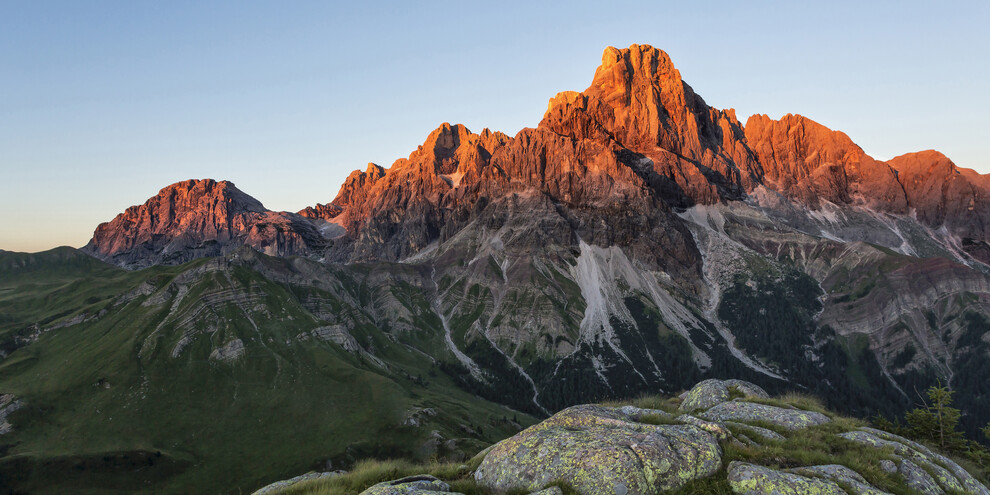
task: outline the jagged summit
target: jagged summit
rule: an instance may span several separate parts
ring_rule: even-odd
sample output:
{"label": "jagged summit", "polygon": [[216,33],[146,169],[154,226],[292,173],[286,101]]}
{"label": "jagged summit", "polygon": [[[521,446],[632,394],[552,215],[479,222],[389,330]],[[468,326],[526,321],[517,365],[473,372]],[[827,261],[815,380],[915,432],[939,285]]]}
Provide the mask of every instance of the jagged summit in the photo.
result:
{"label": "jagged summit", "polygon": [[[286,231],[302,237],[276,252],[310,254],[334,261],[403,260],[435,242],[443,242],[514,194],[540,198],[554,208],[546,214],[561,218],[569,227],[558,233],[557,245],[575,244],[578,238],[628,246],[636,239],[634,224],[599,229],[597,215],[602,211],[629,212],[652,218],[650,225],[679,225],[669,210],[748,199],[773,208],[778,196],[812,212],[829,206],[864,207],[884,214],[907,215],[914,211],[926,227],[959,237],[958,248],[977,259],[990,262],[990,254],[981,254],[988,242],[984,204],[990,204],[990,181],[974,172],[957,171],[948,159],[934,151],[904,156],[887,163],[871,158],[844,133],[832,130],[806,117],[788,114],[777,120],[758,114],[741,123],[733,111],[712,108],[683,80],[668,54],[652,46],[634,44],[627,48],[606,47],[589,86],[583,91],[563,91],[550,99],[545,116],[537,127],[524,129],[513,137],[486,129],[476,135],[462,125],[441,123],[409,157],[398,159],[388,169],[372,164],[349,175],[332,201],[304,209],[297,214],[314,224],[308,229],[292,214],[277,214]],[[220,244],[247,237],[249,217],[271,215],[260,203],[225,182],[187,181],[168,187],[142,207],[133,207],[112,222],[99,226],[87,250],[101,258],[138,266],[190,258],[160,252],[166,245],[172,251],[215,241]],[[671,240],[655,263],[665,266],[691,265],[696,261],[687,233],[672,227],[662,238]],[[313,229],[334,240],[330,252],[315,252],[313,246],[325,244],[300,231]],[[284,244],[279,235],[260,235],[270,247]],[[204,248],[191,257],[224,251]]]}
{"label": "jagged summit", "polygon": [[310,247],[320,243],[321,237],[316,228],[297,214],[271,212],[264,207],[261,202],[239,190],[231,182],[203,179],[182,181],[168,186],[143,204],[130,207],[111,221],[98,226],[93,237],[82,250],[96,257],[125,267],[136,268],[159,264],[181,263],[201,256],[215,256],[229,252],[244,243],[266,253],[283,255],[307,253]]}

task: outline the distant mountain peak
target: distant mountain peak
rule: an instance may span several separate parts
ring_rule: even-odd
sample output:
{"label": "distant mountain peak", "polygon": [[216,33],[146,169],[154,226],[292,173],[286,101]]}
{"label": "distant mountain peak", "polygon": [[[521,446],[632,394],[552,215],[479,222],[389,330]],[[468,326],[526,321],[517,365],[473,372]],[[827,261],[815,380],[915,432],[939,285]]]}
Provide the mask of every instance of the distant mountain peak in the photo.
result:
{"label": "distant mountain peak", "polygon": [[141,205],[131,206],[112,220],[97,227],[91,240],[82,250],[96,257],[125,267],[138,268],[152,265],[181,263],[197,257],[218,255],[229,251],[245,243],[273,254],[288,254],[305,251],[305,246],[319,241],[315,228],[294,214],[270,212],[261,202],[241,191],[232,182],[209,179],[191,179],[172,184],[160,190],[158,194]]}

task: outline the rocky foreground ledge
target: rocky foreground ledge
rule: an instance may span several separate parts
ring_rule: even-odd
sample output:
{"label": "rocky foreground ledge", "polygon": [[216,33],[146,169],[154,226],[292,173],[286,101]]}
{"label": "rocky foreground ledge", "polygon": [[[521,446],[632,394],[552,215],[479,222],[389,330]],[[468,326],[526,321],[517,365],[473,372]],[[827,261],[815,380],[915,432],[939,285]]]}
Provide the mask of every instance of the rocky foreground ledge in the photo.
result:
{"label": "rocky foreground ledge", "polygon": [[[760,387],[744,381],[711,379],[702,382],[677,399],[649,408],[630,405],[583,405],[571,407],[483,451],[468,465],[458,466],[459,481],[447,482],[428,473],[379,483],[361,492],[365,495],[422,495],[447,494],[468,493],[563,495],[570,492],[585,495],[648,495],[682,491],[691,493],[879,495],[897,493],[946,494],[961,493],[990,495],[990,490],[960,464],[916,442],[826,412],[812,400],[796,396],[771,399]],[[291,486],[291,493],[347,493],[331,490],[333,477],[310,476],[306,481],[258,491],[273,494]]]}

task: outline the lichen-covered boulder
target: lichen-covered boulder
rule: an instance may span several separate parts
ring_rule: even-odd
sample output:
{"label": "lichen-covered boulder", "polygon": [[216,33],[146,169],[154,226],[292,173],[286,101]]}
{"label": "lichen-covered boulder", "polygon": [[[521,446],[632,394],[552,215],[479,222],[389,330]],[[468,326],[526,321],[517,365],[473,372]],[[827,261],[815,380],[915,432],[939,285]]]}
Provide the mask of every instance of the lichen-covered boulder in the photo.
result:
{"label": "lichen-covered boulder", "polygon": [[913,490],[917,491],[924,495],[942,495],[945,493],[930,474],[909,460],[902,459],[897,470],[903,477],[906,485]]}
{"label": "lichen-covered boulder", "polygon": [[311,472],[285,480],[277,481],[259,489],[252,493],[252,495],[266,495],[280,492],[301,482],[315,480],[339,476],[342,472]]}
{"label": "lichen-covered boulder", "polygon": [[689,412],[701,409],[707,409],[715,405],[729,400],[729,391],[722,381],[717,379],[707,379],[695,385],[684,397],[682,402],[679,407],[679,410]]}
{"label": "lichen-covered boulder", "polygon": [[536,492],[532,492],[528,495],[563,495],[563,491],[558,487],[554,486]]}
{"label": "lichen-covered boulder", "polygon": [[733,389],[747,397],[766,399],[770,398],[769,394],[762,388],[757,385],[747,381],[735,379],[723,380],[723,383],[728,389],[733,390]]}
{"label": "lichen-covered boulder", "polygon": [[762,404],[740,401],[732,401],[719,404],[698,415],[702,418],[714,421],[765,422],[790,430],[795,430],[826,423],[831,420],[822,413],[797,409],[788,409]]}
{"label": "lichen-covered boulder", "polygon": [[440,493],[451,495],[461,495],[463,494],[452,493],[448,484],[430,475],[423,474],[404,478],[396,480],[379,483],[360,493],[360,495],[434,495]]}
{"label": "lichen-covered boulder", "polygon": [[947,490],[964,491],[963,485],[945,466],[933,461],[932,457],[915,450],[900,442],[881,438],[871,432],[861,431],[855,431],[839,434],[843,438],[867,445],[871,445],[878,448],[889,447],[899,456],[910,458],[925,471],[931,474],[940,487]]}
{"label": "lichen-covered boulder", "polygon": [[673,415],[663,410],[657,409],[640,408],[629,405],[618,407],[617,411],[628,416],[635,421],[639,421],[643,418],[649,416],[657,416],[667,418],[673,418]]}
{"label": "lichen-covered boulder", "polygon": [[732,433],[721,423],[703,420],[699,418],[686,414],[676,417],[676,420],[682,423],[695,426],[712,434],[719,440],[725,440],[731,437]]}
{"label": "lichen-covered boulder", "polygon": [[[885,431],[864,427],[857,430],[840,434],[839,436],[855,442],[880,448],[889,447],[901,462],[898,470],[905,478],[909,485],[916,483],[912,488],[922,491],[926,490],[929,484],[923,473],[928,474],[943,491],[955,491],[981,495],[990,495],[990,491],[963,468],[950,459],[916,442]],[[911,460],[910,464],[905,465],[904,460]],[[919,468],[916,474],[913,465]]]}
{"label": "lichen-covered boulder", "polygon": [[765,440],[773,440],[780,441],[785,439],[784,436],[774,431],[769,429],[747,424],[729,421],[724,421],[724,425],[738,428],[756,436],[760,437]]}
{"label": "lichen-covered boulder", "polygon": [[476,470],[475,479],[478,484],[499,492],[514,489],[536,490],[555,482],[565,482],[581,494],[651,495],[676,488],[693,479],[706,477],[716,472],[721,464],[721,448],[713,435],[693,425],[656,425],[637,423],[628,415],[615,408],[585,405],[568,408],[510,438],[496,444]]}
{"label": "lichen-covered boulder", "polygon": [[990,495],[990,491],[967,471],[958,464],[950,459],[918,443],[888,432],[871,428],[864,428],[860,430],[873,433],[888,440],[898,441],[910,447],[923,455],[927,456],[950,471],[964,486],[964,491],[971,493],[976,493],[982,495]]}
{"label": "lichen-covered boulder", "polygon": [[848,491],[850,495],[892,495],[887,492],[877,489],[868,482],[857,472],[847,467],[841,465],[833,464],[831,465],[824,465],[803,467],[788,469],[787,472],[804,476],[825,479],[836,482]]}
{"label": "lichen-covered boulder", "polygon": [[727,479],[734,493],[746,495],[803,495],[807,494],[826,495],[848,495],[838,484],[830,480],[814,477],[809,477],[742,462],[734,461],[729,464],[727,472]]}
{"label": "lichen-covered boulder", "polygon": [[729,390],[734,390],[746,397],[768,398],[769,396],[762,388],[752,383],[741,380],[730,380],[708,379],[697,383],[692,389],[682,396],[683,401],[678,408],[682,411],[689,412],[707,409],[729,400],[731,395]]}

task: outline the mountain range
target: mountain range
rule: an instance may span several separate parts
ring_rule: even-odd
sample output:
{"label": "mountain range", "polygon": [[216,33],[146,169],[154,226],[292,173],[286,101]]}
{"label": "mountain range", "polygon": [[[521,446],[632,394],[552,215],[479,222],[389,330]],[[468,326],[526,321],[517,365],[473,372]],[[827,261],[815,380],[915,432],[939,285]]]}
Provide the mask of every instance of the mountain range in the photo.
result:
{"label": "mountain range", "polygon": [[[937,383],[951,385],[970,434],[990,420],[990,177],[960,167],[937,151],[912,152],[885,162],[870,157],[847,136],[799,115],[736,117],[735,111],[711,108],[683,79],[665,52],[646,45],[607,49],[588,89],[554,95],[539,126],[511,135],[444,123],[415,151],[386,168],[373,164],[348,176],[334,199],[296,213],[271,211],[229,182],[207,179],[178,182],[98,227],[86,247],[31,254],[0,252],[0,393],[9,395],[11,432],[0,436],[0,472],[13,491],[48,485],[51,472],[82,464],[73,479],[105,494],[107,475],[147,461],[152,468],[131,477],[130,491],[182,491],[190,486],[255,487],[320,464],[346,465],[358,458],[393,452],[408,456],[460,455],[574,403],[681,390],[706,377],[744,378],[775,393],[796,389],[818,393],[840,412],[897,417],[920,400],[917,392]],[[265,447],[282,442],[278,462]]]}

